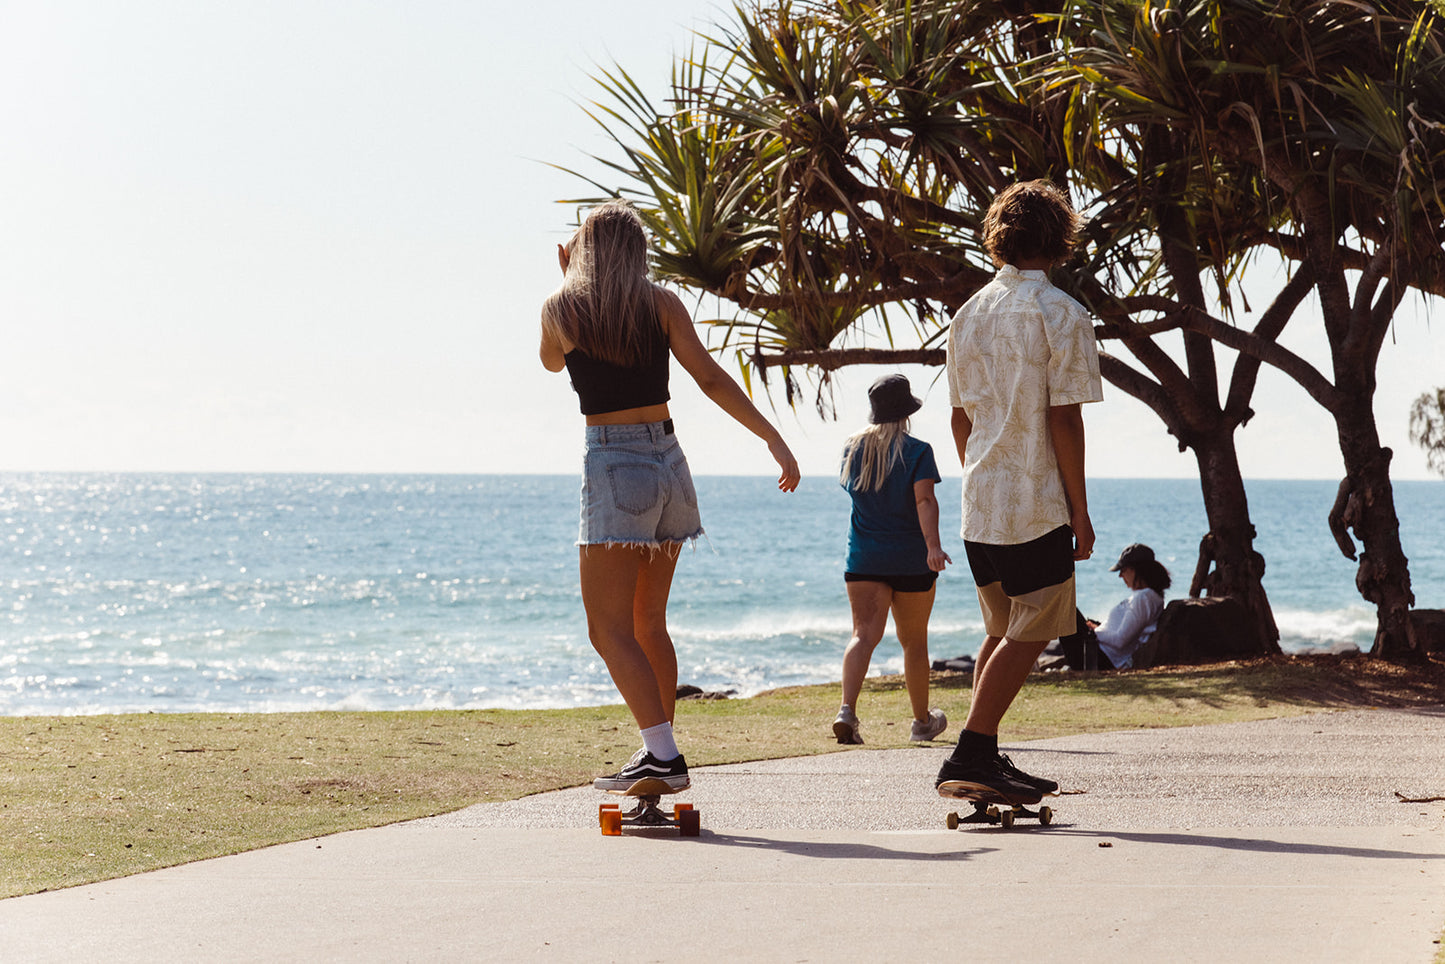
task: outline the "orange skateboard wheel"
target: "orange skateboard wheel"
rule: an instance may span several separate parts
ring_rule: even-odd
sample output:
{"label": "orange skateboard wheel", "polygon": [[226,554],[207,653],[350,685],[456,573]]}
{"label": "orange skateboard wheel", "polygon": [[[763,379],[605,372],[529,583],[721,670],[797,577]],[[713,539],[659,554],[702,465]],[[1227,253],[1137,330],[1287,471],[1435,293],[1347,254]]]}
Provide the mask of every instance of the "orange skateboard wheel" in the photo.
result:
{"label": "orange skateboard wheel", "polygon": [[619,807],[615,806],[603,806],[599,812],[599,819],[602,835],[615,836],[621,835],[621,813]]}
{"label": "orange skateboard wheel", "polygon": [[687,809],[678,811],[676,815],[678,821],[680,836],[691,837],[700,837],[700,813],[687,804]]}

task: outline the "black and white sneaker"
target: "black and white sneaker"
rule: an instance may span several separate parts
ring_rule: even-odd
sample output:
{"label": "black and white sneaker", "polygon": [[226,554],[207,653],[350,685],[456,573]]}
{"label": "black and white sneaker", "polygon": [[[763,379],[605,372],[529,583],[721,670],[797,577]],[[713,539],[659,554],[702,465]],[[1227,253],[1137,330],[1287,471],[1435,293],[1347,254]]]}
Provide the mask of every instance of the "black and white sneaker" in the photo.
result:
{"label": "black and white sneaker", "polygon": [[949,756],[942,765],[935,781],[935,787],[948,783],[962,784],[964,789],[975,792],[981,792],[997,798],[994,802],[1000,802],[1012,805],[1029,805],[1038,803],[1042,795],[1033,784],[1022,781],[1006,771],[998,756],[986,756],[963,762],[958,761]]}
{"label": "black and white sneaker", "polygon": [[660,781],[673,791],[685,790],[691,785],[685,758],[680,754],[670,761],[660,761],[644,748],[638,751],[617,774],[594,779],[594,787],[603,790],[626,792],[639,782],[650,780]]}
{"label": "black and white sneaker", "polygon": [[1015,766],[1007,755],[1000,753],[998,759],[1004,772],[1022,782],[1032,785],[1043,795],[1057,795],[1059,790],[1059,783],[1048,779],[1034,776],[1026,773]]}

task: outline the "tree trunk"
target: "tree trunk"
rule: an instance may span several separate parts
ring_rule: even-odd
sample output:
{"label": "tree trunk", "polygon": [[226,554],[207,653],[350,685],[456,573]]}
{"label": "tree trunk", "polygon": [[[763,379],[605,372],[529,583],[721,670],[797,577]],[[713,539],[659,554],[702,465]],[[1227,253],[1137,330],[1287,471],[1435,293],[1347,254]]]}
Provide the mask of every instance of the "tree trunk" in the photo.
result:
{"label": "tree trunk", "polygon": [[[1362,268],[1352,294],[1331,232],[1306,228],[1306,241],[1317,270],[1321,313],[1330,342],[1335,388],[1328,407],[1335,420],[1345,475],[1329,518],[1330,527],[1343,554],[1354,561],[1356,553],[1349,529],[1364,548],[1358,557],[1356,588],[1377,609],[1377,630],[1372,652],[1378,658],[1397,659],[1419,656],[1409,629],[1409,610],[1414,601],[1407,561],[1401,546],[1389,470],[1392,453],[1380,444],[1373,408],[1378,357],[1403,289],[1392,280],[1384,281],[1384,291],[1378,291],[1393,251],[1387,244]],[[1307,222],[1329,225],[1328,215],[1315,210]],[[1325,202],[1316,199],[1316,208],[1324,208]]]}
{"label": "tree trunk", "polygon": [[1232,433],[1226,431],[1210,437],[1196,439],[1192,447],[1197,459],[1209,530],[1200,543],[1198,564],[1189,591],[1190,596],[1232,597],[1242,604],[1248,613],[1253,639],[1249,641],[1249,650],[1261,654],[1279,653],[1279,634],[1262,581],[1266,560],[1252,547],[1256,532],[1250,520],[1246,492],[1240,472]]}
{"label": "tree trunk", "polygon": [[1380,445],[1370,404],[1366,401],[1359,405],[1345,405],[1335,414],[1346,472],[1329,519],[1330,528],[1343,554],[1354,561],[1357,557],[1349,529],[1364,547],[1358,555],[1356,586],[1363,597],[1377,607],[1377,629],[1372,655],[1386,659],[1408,659],[1420,656],[1409,628],[1409,611],[1414,602],[1407,560],[1401,547],[1389,468],[1392,452]]}

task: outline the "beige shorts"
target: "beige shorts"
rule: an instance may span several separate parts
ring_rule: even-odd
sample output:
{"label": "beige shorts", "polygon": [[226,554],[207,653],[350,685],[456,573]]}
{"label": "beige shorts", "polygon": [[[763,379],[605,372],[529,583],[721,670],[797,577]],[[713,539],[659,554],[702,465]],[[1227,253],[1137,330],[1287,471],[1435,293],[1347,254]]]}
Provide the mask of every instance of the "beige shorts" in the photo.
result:
{"label": "beige shorts", "polygon": [[1024,642],[1046,642],[1074,632],[1076,625],[1076,602],[1074,577],[1070,576],[1066,582],[1012,597],[1005,592],[1000,581],[976,588],[987,635]]}

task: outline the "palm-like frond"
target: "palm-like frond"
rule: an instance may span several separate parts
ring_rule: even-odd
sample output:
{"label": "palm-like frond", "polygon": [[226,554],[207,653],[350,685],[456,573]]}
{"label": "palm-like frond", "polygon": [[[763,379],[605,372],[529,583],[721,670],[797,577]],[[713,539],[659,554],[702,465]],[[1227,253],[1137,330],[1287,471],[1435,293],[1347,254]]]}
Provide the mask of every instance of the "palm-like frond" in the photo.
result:
{"label": "palm-like frond", "polygon": [[942,319],[992,273],[977,241],[979,220],[994,192],[1012,180],[1043,176],[1071,184],[1089,218],[1090,255],[1073,266],[1068,285],[1102,311],[1117,313],[1125,297],[1156,292],[1172,298],[1195,271],[1211,272],[1226,312],[1242,272],[1262,246],[1299,258],[1298,187],[1274,175],[1281,165],[1324,184],[1340,234],[1372,246],[1402,238],[1417,262],[1428,261],[1422,241],[1441,237],[1442,157],[1442,58],[1438,13],[1408,0],[1064,0],[1027,6],[986,0],[763,0],[735,8],[736,19],[697,38],[691,54],[675,65],[670,101],[659,109],[621,68],[602,72],[593,117],[614,136],[621,160],[596,159],[621,182],[603,191],[635,198],[657,240],[659,275],[720,297],[739,313],[720,322],[726,341],[763,354],[827,351],[871,334],[891,345],[904,304],[918,343],[936,343]]}
{"label": "palm-like frond", "polygon": [[613,136],[622,160],[597,159],[625,182],[605,192],[634,197],[658,241],[658,273],[736,304],[742,314],[726,322],[729,339],[772,351],[825,350],[860,332],[863,320],[888,343],[894,335],[888,305],[909,304],[920,341],[936,341],[945,309],[960,303],[992,272],[977,242],[979,217],[995,190],[1024,171],[1033,176],[1060,172],[1064,154],[1023,93],[1019,39],[1001,5],[960,0],[915,3],[842,0],[739,7],[737,24],[698,38],[691,56],[675,67],[669,108],[659,111],[620,67],[597,77],[605,95],[591,113]]}
{"label": "palm-like frond", "polygon": [[[1431,236],[1440,222],[1440,122],[1443,117],[1440,15],[1418,4],[1390,3],[1182,0],[1158,5],[1127,0],[1077,1],[1060,14],[1068,41],[1065,59],[1049,80],[1055,89],[1067,90],[1077,116],[1070,158],[1097,169],[1102,145],[1122,145],[1121,132],[1153,131],[1164,157],[1151,162],[1142,141],[1130,144],[1143,208],[1151,186],[1166,183],[1238,261],[1251,245],[1289,239],[1276,230],[1294,224],[1300,179],[1317,180],[1330,200],[1334,230],[1376,245],[1412,236],[1423,223]],[[1286,256],[1298,256],[1296,247],[1283,245]]]}

